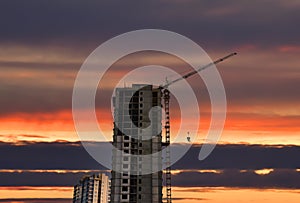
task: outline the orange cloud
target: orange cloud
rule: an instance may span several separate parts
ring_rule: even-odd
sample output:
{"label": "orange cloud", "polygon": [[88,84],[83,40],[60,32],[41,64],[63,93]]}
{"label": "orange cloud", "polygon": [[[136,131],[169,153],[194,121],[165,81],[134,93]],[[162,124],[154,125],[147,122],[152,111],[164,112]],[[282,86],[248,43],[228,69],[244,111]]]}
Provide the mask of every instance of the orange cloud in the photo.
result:
{"label": "orange cloud", "polygon": [[300,52],[300,46],[290,45],[283,45],[285,46],[281,46],[277,49],[281,52]]}
{"label": "orange cloud", "polygon": [[[78,139],[75,129],[71,111],[66,110],[49,113],[19,113],[0,118],[0,134],[3,141],[11,142],[22,141],[51,141],[60,140],[77,141]],[[291,115],[278,115],[274,114],[244,113],[242,109],[240,109],[241,113],[235,111],[227,113],[227,118],[225,124],[222,140],[225,142],[235,142],[243,140],[245,142],[253,143],[253,140],[265,139],[269,140],[272,144],[276,143],[276,139],[283,137],[287,140],[291,138],[290,144],[294,144],[295,139],[294,136],[300,133],[300,117]],[[186,141],[185,138],[188,131],[192,134],[199,134],[200,138],[199,142],[203,139],[207,132],[210,124],[210,112],[202,112],[200,120],[200,127],[199,132],[191,132],[191,131],[197,123],[192,120],[184,121],[188,124],[182,132],[187,132],[177,136],[182,137],[181,141]],[[98,109],[97,114],[102,116],[98,116],[99,125],[104,132],[107,139],[111,141],[113,125],[112,116],[110,111]],[[180,113],[175,110],[171,116],[172,134],[174,139],[179,131],[179,127],[181,123],[180,117]]]}

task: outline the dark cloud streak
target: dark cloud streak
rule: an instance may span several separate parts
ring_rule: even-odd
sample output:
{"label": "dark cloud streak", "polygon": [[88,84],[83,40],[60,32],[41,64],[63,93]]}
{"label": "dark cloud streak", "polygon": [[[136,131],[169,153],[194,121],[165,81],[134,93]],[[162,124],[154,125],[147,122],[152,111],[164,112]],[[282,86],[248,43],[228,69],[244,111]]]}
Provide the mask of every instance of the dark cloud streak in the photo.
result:
{"label": "dark cloud streak", "polygon": [[[296,189],[300,189],[300,173],[295,170],[287,169],[277,169],[268,174],[262,175],[258,175],[252,170],[242,172],[238,170],[230,169],[222,170],[222,173],[199,172],[187,171],[172,175],[172,185],[180,187],[227,187],[250,188],[275,188]],[[54,187],[74,186],[86,173],[64,173],[42,172],[34,173],[36,172],[0,172],[0,177],[1,181],[0,186],[8,186],[6,187],[15,186],[37,186],[41,187],[46,186]]]}
{"label": "dark cloud streak", "polygon": [[[173,169],[240,169],[255,170],[264,168],[287,169],[296,169],[300,168],[300,163],[297,159],[300,155],[300,146],[274,146],[252,145],[218,145],[211,155],[203,161],[199,161],[198,157],[201,146],[199,145],[195,145],[183,156],[184,157],[172,166]],[[72,143],[64,142],[40,143],[34,143],[26,142],[22,145],[16,145],[12,143],[1,143],[0,144],[0,154],[4,154],[7,156],[0,156],[0,168],[5,169],[92,169],[96,170],[105,169],[92,158],[91,158],[79,142]],[[109,143],[97,143],[96,147],[107,147]],[[174,145],[174,147],[180,148],[182,145]]]}
{"label": "dark cloud streak", "polygon": [[[300,172],[296,171],[300,166],[299,162],[300,146],[274,146],[252,145],[218,145],[214,151],[205,161],[198,161],[198,155],[201,145],[194,145],[184,157],[172,166],[172,170],[187,170],[173,175],[172,182],[174,186],[194,187],[198,186],[225,187],[264,188],[295,188],[300,189]],[[0,157],[0,169],[17,169],[22,171],[0,171],[1,186],[73,186],[82,176],[89,172],[77,171],[56,172],[59,169],[82,170],[105,170],[105,168],[96,162],[83,148],[80,143],[69,143],[65,142],[43,143],[24,142],[19,144],[7,143],[0,143],[0,154],[5,155]],[[265,168],[274,169],[274,171],[264,175],[259,175],[254,171]],[[195,172],[195,170],[212,169],[221,170],[221,173],[207,172]],[[107,147],[105,143],[98,143],[95,147]],[[180,148],[181,144],[173,146]],[[56,171],[41,171],[51,169]],[[29,171],[24,169],[32,169]]]}
{"label": "dark cloud streak", "polygon": [[252,171],[246,172],[242,172],[235,170],[224,170],[223,173],[218,174],[212,173],[185,172],[184,172],[177,175],[173,175],[172,179],[172,183],[177,186],[184,187],[227,187],[250,188],[281,188],[300,189],[300,173],[293,170],[276,170],[270,174],[262,175],[257,174]]}
{"label": "dark cloud streak", "polygon": [[146,28],[158,28],[172,30],[188,36],[199,42],[203,42],[207,45],[218,45],[222,44],[226,47],[232,47],[239,44],[248,44],[258,43],[267,46],[278,44],[294,44],[299,42],[299,35],[300,29],[296,26],[290,26],[297,23],[296,19],[299,19],[299,7],[295,6],[290,6],[284,0],[270,1],[254,1],[248,2],[244,1],[238,2],[230,0],[221,2],[213,1],[191,1],[187,2],[175,1],[154,1],[146,2],[134,1],[128,2],[104,1],[84,2],[76,0],[71,4],[66,0],[44,2],[33,0],[24,2],[14,1],[7,1],[1,2],[0,19],[0,24],[3,28],[1,32],[1,42],[38,43],[49,43],[54,41],[61,42],[75,42],[81,44],[93,43],[105,40],[115,35],[132,30]]}

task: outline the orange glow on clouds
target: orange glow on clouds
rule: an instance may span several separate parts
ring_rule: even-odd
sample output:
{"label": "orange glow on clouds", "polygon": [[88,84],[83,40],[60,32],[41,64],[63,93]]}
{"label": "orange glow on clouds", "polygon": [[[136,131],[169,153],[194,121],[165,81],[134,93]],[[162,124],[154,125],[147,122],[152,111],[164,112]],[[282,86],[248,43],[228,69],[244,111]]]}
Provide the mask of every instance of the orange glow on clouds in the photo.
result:
{"label": "orange glow on clouds", "polygon": [[[184,203],[188,202],[195,203],[207,202],[216,203],[228,203],[237,202],[250,203],[254,202],[277,203],[281,203],[289,199],[289,203],[298,203],[300,190],[298,189],[291,190],[277,189],[249,189],[235,188],[213,187],[194,187],[190,188],[180,187],[172,187],[172,195],[174,203]],[[0,187],[0,199],[19,198],[72,198],[73,192],[73,187],[26,187]]]}
{"label": "orange glow on clouds", "polygon": [[[293,144],[300,145],[300,140],[299,136],[300,130],[300,116],[262,115],[258,114],[240,114],[228,112],[224,130],[221,138],[221,142],[226,143],[240,143],[244,142],[252,144]],[[20,113],[0,118],[0,131],[1,141],[9,142],[26,141],[54,141],[59,140],[74,141],[78,141],[79,139],[76,133],[72,117],[71,111],[67,110],[49,113],[34,113],[30,114]],[[179,135],[179,142],[186,142],[187,132],[189,132],[193,135],[198,134],[197,142],[203,142],[207,133],[210,122],[210,117],[205,114],[200,118],[200,132],[191,132],[189,126],[191,127],[195,124],[193,120],[189,121],[186,129],[182,129],[183,135]],[[101,114],[101,119],[99,119],[99,125],[105,134],[106,140],[112,140],[112,133],[113,125],[110,111],[103,111],[99,110]],[[178,132],[180,123],[180,119],[173,116],[171,122],[172,127],[171,131],[174,139]],[[91,134],[86,140],[98,140],[91,131]]]}
{"label": "orange glow on clouds", "polygon": [[273,169],[263,169],[259,170],[255,170],[254,172],[259,175],[267,175],[273,172],[275,170]]}
{"label": "orange glow on clouds", "polygon": [[288,45],[283,46],[279,47],[279,51],[284,52],[300,52],[300,46]]}
{"label": "orange glow on clouds", "polygon": [[200,187],[188,188],[174,187],[172,191],[172,197],[179,199],[173,202],[180,203],[184,203],[188,202],[195,203],[205,202],[218,203],[228,203],[237,202],[250,203],[254,202],[275,203],[281,203],[287,200],[291,203],[298,203],[299,199],[299,194],[300,190],[289,190],[267,189],[250,189],[232,188],[228,188],[218,187],[220,188]]}
{"label": "orange glow on clouds", "polygon": [[[254,103],[250,100],[248,104],[240,103],[233,98],[229,99],[227,118],[221,142],[226,143],[275,144],[295,144],[300,145],[300,106],[298,101],[277,101],[275,96],[272,101],[259,100],[262,98],[252,98]],[[21,89],[28,86],[34,90],[35,86],[64,88],[71,93],[76,73],[84,59],[82,53],[75,52],[62,47],[50,47],[46,48],[14,46],[6,46],[2,45],[0,51],[0,61],[10,64],[10,68],[5,68],[0,77],[1,81],[16,85]],[[278,47],[273,50],[261,50],[254,44],[244,44],[237,48],[242,52],[242,57],[237,57],[228,64],[224,63],[226,69],[220,68],[220,72],[224,81],[225,88],[229,91],[231,82],[235,85],[248,80],[253,83],[260,78],[250,74],[260,72],[259,76],[265,76],[266,82],[274,82],[280,75],[284,78],[299,78],[299,62],[298,58],[299,46],[286,44]],[[1,141],[10,142],[25,141],[51,141],[60,140],[75,141],[79,139],[75,131],[70,108],[53,112],[27,113],[17,113],[1,116],[0,121],[0,131]],[[116,68],[109,74],[107,87],[111,88],[111,83],[119,78],[129,67],[154,63],[169,66],[179,70],[187,65],[177,58],[166,55],[152,54],[139,54],[120,60],[115,64]],[[179,136],[181,142],[186,142],[187,132],[199,135],[198,142],[204,141],[210,122],[209,116],[201,114],[200,132],[192,132],[189,128],[183,129],[184,133]],[[111,141],[113,128],[110,110],[100,111],[102,116],[99,120],[101,127],[105,133],[106,139]],[[178,131],[179,121],[175,109],[171,109],[172,138],[174,139]],[[49,64],[54,67],[58,64],[63,65],[77,64],[77,68],[50,68]],[[217,58],[228,50],[215,50],[213,58]],[[253,66],[253,60],[266,62],[265,66]],[[189,82],[195,86],[201,88],[199,81],[191,78]],[[207,101],[200,110],[209,111]],[[48,65],[44,68],[31,67],[35,64]],[[192,128],[195,121],[188,121]],[[89,138],[94,139],[93,134]],[[205,95],[201,100],[205,99]]]}
{"label": "orange glow on clouds", "polygon": [[23,186],[19,187],[0,187],[0,199],[19,198],[72,198],[73,194],[73,187],[34,187]]}

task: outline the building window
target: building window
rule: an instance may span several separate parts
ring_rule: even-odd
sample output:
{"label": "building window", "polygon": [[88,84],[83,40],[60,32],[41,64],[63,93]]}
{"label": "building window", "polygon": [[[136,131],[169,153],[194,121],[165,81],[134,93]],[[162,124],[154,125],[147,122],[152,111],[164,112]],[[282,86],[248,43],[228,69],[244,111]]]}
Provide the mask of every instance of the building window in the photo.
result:
{"label": "building window", "polygon": [[128,161],[129,159],[129,157],[124,157],[123,159],[124,161]]}
{"label": "building window", "polygon": [[131,123],[125,123],[124,121],[123,126],[123,128],[131,128]]}
{"label": "building window", "polygon": [[128,184],[128,179],[122,179],[122,183],[127,184]]}
{"label": "building window", "polygon": [[126,194],[122,194],[122,199],[127,199],[127,195]]}
{"label": "building window", "polygon": [[129,147],[129,143],[124,143],[124,147]]}
{"label": "building window", "polygon": [[138,103],[138,97],[134,96],[133,98],[132,96],[132,102],[137,103]]}
{"label": "building window", "polygon": [[124,186],[122,187],[122,191],[128,191],[128,187]]}

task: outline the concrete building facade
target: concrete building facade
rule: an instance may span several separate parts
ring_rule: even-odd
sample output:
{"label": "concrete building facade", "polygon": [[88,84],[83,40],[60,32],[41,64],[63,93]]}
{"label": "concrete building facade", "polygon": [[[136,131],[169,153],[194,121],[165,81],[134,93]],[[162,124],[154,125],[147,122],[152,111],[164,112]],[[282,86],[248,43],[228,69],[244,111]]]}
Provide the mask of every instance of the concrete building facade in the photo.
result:
{"label": "concrete building facade", "polygon": [[78,184],[74,186],[73,203],[109,203],[110,201],[110,181],[108,176],[100,173],[101,174],[96,174],[89,176],[85,176],[80,180]]}
{"label": "concrete building facade", "polygon": [[161,107],[161,92],[159,88],[154,88],[150,85],[141,85],[135,84],[131,87],[119,88],[116,89],[114,100],[114,124],[113,143],[114,147],[112,164],[111,203],[138,203],[142,202],[153,203],[162,203],[162,160],[161,151],[162,147],[161,122],[162,115],[161,108],[153,111],[152,107]]}

